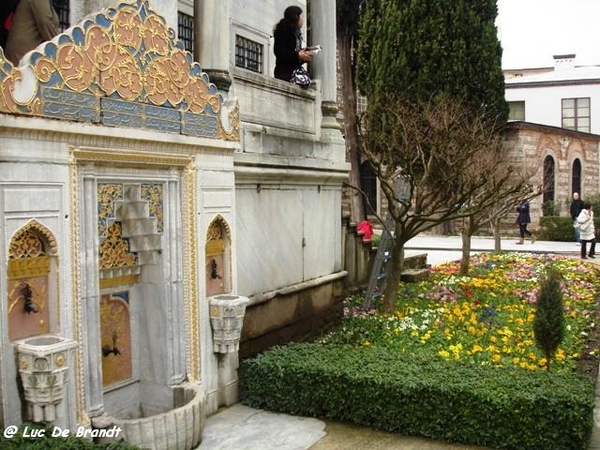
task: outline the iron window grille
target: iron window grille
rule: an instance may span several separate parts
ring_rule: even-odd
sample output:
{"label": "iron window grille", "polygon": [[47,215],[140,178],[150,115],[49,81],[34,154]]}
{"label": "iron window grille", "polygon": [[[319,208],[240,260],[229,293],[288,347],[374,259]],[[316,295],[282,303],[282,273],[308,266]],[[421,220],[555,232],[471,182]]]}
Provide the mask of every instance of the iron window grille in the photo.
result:
{"label": "iron window grille", "polygon": [[193,54],[194,50],[194,20],[193,16],[180,12],[178,14],[178,37],[182,42],[184,46],[184,49],[188,51]]}
{"label": "iron window grille", "polygon": [[235,63],[236,67],[240,67],[258,73],[263,73],[263,45],[236,34],[235,43]]}
{"label": "iron window grille", "polygon": [[70,26],[69,17],[70,13],[70,9],[69,0],[52,0],[53,6],[58,16],[59,20],[59,26],[61,31],[65,31]]}

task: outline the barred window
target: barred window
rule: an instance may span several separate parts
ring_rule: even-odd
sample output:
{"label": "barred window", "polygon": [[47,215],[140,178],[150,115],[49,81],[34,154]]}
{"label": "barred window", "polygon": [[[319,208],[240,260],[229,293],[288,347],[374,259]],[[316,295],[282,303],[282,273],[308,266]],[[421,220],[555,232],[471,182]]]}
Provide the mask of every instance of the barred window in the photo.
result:
{"label": "barred window", "polygon": [[263,73],[263,45],[236,34],[235,47],[235,63],[236,67],[240,67],[246,69],[259,73]]}
{"label": "barred window", "polygon": [[69,19],[70,9],[69,4],[69,0],[52,0],[53,7],[57,13],[59,20],[59,26],[61,31],[65,31],[70,25]]}
{"label": "barred window", "polygon": [[194,50],[194,20],[193,16],[180,12],[178,14],[178,37],[182,42],[186,50],[193,54]]}

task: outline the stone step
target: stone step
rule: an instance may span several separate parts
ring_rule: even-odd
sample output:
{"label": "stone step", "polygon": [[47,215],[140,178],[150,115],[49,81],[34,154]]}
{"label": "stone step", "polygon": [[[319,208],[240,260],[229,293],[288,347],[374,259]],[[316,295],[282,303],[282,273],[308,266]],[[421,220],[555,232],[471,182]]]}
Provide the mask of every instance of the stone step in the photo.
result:
{"label": "stone step", "polygon": [[407,269],[402,272],[400,277],[401,281],[408,283],[414,283],[422,281],[427,280],[429,276],[429,270],[426,268],[422,268],[418,269]]}

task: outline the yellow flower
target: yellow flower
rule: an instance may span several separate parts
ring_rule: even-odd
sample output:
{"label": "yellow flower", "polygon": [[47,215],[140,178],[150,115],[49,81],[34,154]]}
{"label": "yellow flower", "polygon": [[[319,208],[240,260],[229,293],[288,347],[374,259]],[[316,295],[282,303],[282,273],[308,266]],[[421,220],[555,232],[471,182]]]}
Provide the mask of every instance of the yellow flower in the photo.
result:
{"label": "yellow flower", "polygon": [[494,336],[492,336],[491,335],[490,340],[492,343],[496,343],[497,342],[497,338]]}
{"label": "yellow flower", "polygon": [[472,347],[471,353],[472,351],[472,354],[483,351],[483,349],[480,345],[476,344]]}
{"label": "yellow flower", "polygon": [[492,356],[492,362],[495,363],[499,363],[501,359],[501,356],[497,354],[496,354]]}
{"label": "yellow flower", "polygon": [[448,359],[450,356],[449,352],[445,350],[440,350],[438,353],[439,356],[444,358]]}

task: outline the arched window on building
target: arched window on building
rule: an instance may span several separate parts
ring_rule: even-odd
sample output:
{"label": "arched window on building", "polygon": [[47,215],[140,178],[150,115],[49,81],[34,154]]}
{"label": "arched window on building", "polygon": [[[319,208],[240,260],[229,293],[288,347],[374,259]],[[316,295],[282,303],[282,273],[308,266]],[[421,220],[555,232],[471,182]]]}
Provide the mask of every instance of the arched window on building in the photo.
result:
{"label": "arched window on building", "polygon": [[361,188],[364,194],[363,200],[364,200],[365,215],[371,215],[376,213],[377,207],[377,178],[369,162],[365,160],[360,167],[360,172]]}
{"label": "arched window on building", "polygon": [[547,156],[544,161],[543,169],[543,202],[554,201],[555,199],[555,162],[552,156]]}
{"label": "arched window on building", "polygon": [[577,192],[581,194],[582,192],[582,187],[581,183],[582,177],[582,167],[581,162],[578,158],[573,161],[572,172],[572,186],[571,193]]}

